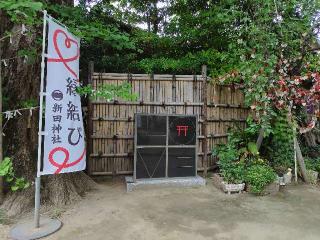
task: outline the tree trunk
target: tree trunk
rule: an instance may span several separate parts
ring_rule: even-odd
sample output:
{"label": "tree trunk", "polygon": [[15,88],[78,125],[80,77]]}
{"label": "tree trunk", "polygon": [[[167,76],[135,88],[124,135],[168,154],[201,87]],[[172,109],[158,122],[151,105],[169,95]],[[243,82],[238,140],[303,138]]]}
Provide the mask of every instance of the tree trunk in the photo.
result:
{"label": "tree trunk", "polygon": [[302,135],[306,145],[309,147],[315,147],[319,145],[320,143],[320,135],[318,129],[317,131],[313,130],[308,132],[307,132],[303,134]]}
{"label": "tree trunk", "polygon": [[258,138],[256,142],[257,148],[259,150],[262,144],[264,136],[264,128],[260,128]]}
{"label": "tree trunk", "polygon": [[[12,43],[8,40],[2,44],[2,59],[14,58],[18,55],[18,51],[22,49],[28,49],[31,45],[36,49],[37,55],[34,63],[28,64],[21,58],[12,59],[7,61],[7,66],[3,71],[3,94],[6,100],[4,106],[7,109],[15,109],[21,106],[22,102],[30,99],[39,100],[40,78],[41,46],[35,46],[36,38],[42,37],[42,28],[32,30],[32,34],[28,35],[21,35],[19,31],[21,25],[11,23],[5,14],[0,12],[0,19],[1,23],[0,30],[0,37],[7,31],[18,32],[12,38]],[[33,182],[36,175],[38,128],[38,121],[39,111],[33,112],[32,116],[29,116],[29,111],[23,111],[22,115],[9,120],[4,131],[4,156],[11,157],[16,175],[27,179],[28,181]],[[53,175],[42,177],[42,185],[41,202],[43,203],[56,205],[69,203],[80,198],[87,191],[96,185],[84,172],[67,174]],[[25,190],[7,194],[5,201],[2,206],[7,211],[8,215],[14,215],[19,214],[33,207],[34,203],[34,185]],[[73,0],[51,0],[50,3],[65,4],[73,4]]]}
{"label": "tree trunk", "polygon": [[296,148],[297,160],[300,167],[301,173],[302,176],[304,181],[307,183],[309,182],[307,175],[305,163],[303,158],[299,144],[296,137],[294,137],[294,140]]}
{"label": "tree trunk", "polygon": [[153,33],[156,34],[158,33],[159,29],[159,23],[158,8],[157,6],[158,0],[154,0],[151,4],[152,4],[151,13],[150,13],[152,25],[153,27]]}

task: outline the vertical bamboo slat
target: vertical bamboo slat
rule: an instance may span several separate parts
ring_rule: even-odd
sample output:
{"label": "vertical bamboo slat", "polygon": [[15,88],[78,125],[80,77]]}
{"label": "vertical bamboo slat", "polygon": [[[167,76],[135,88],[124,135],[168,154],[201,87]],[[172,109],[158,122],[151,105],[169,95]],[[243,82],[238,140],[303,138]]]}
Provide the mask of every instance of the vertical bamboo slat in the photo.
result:
{"label": "vertical bamboo slat", "polygon": [[[88,107],[87,114],[88,112],[87,119],[87,139],[86,137],[87,145],[87,153],[86,155],[87,157],[88,173],[91,174],[92,164],[90,153],[92,153],[93,152],[91,135],[92,135],[93,131],[93,123],[92,118],[93,114],[92,110],[92,104],[90,99],[88,99]],[[88,79],[87,83],[92,85],[93,81],[92,77],[94,70],[94,62],[92,61],[90,61],[88,67]]]}

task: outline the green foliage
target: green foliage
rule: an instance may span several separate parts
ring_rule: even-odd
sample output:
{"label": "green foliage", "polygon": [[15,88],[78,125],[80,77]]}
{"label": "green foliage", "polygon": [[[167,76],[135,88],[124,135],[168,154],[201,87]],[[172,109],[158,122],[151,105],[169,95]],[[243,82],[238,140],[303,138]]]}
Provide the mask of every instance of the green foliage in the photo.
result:
{"label": "green foliage", "polygon": [[27,49],[20,49],[18,52],[18,56],[23,57],[28,57],[25,59],[27,64],[34,64],[37,58],[37,49],[35,47],[31,47]]}
{"label": "green foliage", "polygon": [[38,1],[30,0],[0,0],[0,10],[1,10],[7,13],[10,18],[12,22],[24,23],[30,25],[32,25],[36,23],[38,19],[37,18],[37,12],[41,11],[43,9],[43,5],[42,2]]}
{"label": "green foliage", "polygon": [[137,97],[138,97],[136,93],[131,93],[131,84],[129,83],[124,83],[120,85],[110,84],[105,84],[98,86],[97,90],[93,89],[94,88],[90,85],[79,87],[76,89],[77,93],[81,95],[88,96],[94,99],[103,98],[107,101],[111,101],[119,98],[125,100],[133,101],[137,99]]}
{"label": "green foliage", "polygon": [[259,153],[256,143],[250,142],[249,142],[247,147],[249,152],[254,155],[258,155]]}
{"label": "green foliage", "polygon": [[16,177],[14,172],[12,162],[10,158],[7,157],[3,159],[3,160],[0,164],[0,176],[4,177],[5,182],[9,183],[12,191],[15,191],[28,188],[30,185],[31,184],[24,179],[25,178],[20,177]]}
{"label": "green foliage", "polygon": [[261,194],[266,186],[276,180],[276,175],[274,171],[270,166],[260,164],[256,164],[248,167],[246,172],[245,179],[246,183],[249,184],[251,192],[257,194]]}
{"label": "green foliage", "polygon": [[225,181],[229,183],[243,183],[245,174],[245,163],[244,161],[239,159],[240,155],[239,151],[233,143],[228,143],[228,144],[220,146],[215,150],[216,152],[215,154],[219,157],[219,161],[218,163],[220,170],[220,172],[224,180]]}
{"label": "green foliage", "polygon": [[216,76],[220,70],[224,65],[224,54],[220,51],[226,49],[226,41],[223,26],[217,16],[221,6],[224,3],[219,4],[208,1],[171,1],[166,4],[167,10],[170,20],[162,26],[162,34],[158,35],[149,33],[139,33],[134,36],[137,41],[138,48],[143,50],[143,53],[137,55],[141,60],[138,59],[137,68],[147,72],[168,73],[196,73],[200,71],[202,64],[207,64],[210,72]]}
{"label": "green foliage", "polygon": [[19,107],[26,108],[36,107],[38,104],[38,103],[37,99],[27,99],[27,100],[20,102]]}
{"label": "green foliage", "polygon": [[[224,9],[221,13],[225,22],[225,37],[229,40],[227,52],[225,50],[225,73],[221,72],[219,78],[219,82],[240,82],[245,86],[245,90],[246,103],[254,109],[263,126],[269,125],[275,115],[274,108],[275,102],[269,95],[271,88],[275,86],[282,76],[287,76],[294,80],[294,76],[298,76],[309,71],[316,70],[310,66],[316,66],[320,57],[315,55],[312,50],[317,44],[316,36],[314,33],[314,27],[319,27],[319,18],[315,19],[319,8],[319,1],[312,0],[292,1],[280,1],[266,0],[264,1],[226,1],[231,7]],[[285,100],[286,95],[279,93],[279,97],[283,97]],[[290,106],[285,105],[285,108]]]}
{"label": "green foliage", "polygon": [[274,169],[280,174],[286,173],[288,168],[293,168],[294,160],[293,162],[294,156],[293,139],[294,135],[293,128],[288,122],[285,111],[284,113],[279,113],[278,116],[272,124],[273,132],[272,137],[270,142],[266,142],[264,146],[267,152],[265,153]]}
{"label": "green foliage", "polygon": [[[29,0],[0,0],[0,11],[8,15],[9,19],[16,24],[22,24],[22,26],[27,25],[29,27],[22,27],[16,32],[5,31],[5,33],[0,37],[0,41],[7,39],[13,35],[17,34],[20,30],[24,34],[28,35],[32,34],[31,31],[32,27],[40,25],[42,23],[42,19],[38,17],[39,12],[45,7],[41,1]],[[36,46],[30,45],[24,49],[18,50],[17,56],[25,58],[26,63],[31,64],[35,62],[37,55],[37,50]],[[40,46],[40,44],[37,45]]]}
{"label": "green foliage", "polygon": [[[311,146],[306,144],[303,140],[304,140],[303,137],[300,137],[300,139],[298,139],[302,153],[303,156],[308,159],[320,159],[320,145]],[[318,129],[314,130],[317,131]]]}
{"label": "green foliage", "polygon": [[90,43],[94,44],[96,39],[103,40],[98,44],[101,46],[106,44],[113,49],[117,50],[130,49],[134,49],[134,44],[129,40],[129,35],[124,32],[120,32],[116,25],[110,23],[106,25],[107,21],[103,17],[93,10],[98,16],[92,16],[91,13],[80,7],[70,7],[62,5],[49,5],[48,7],[49,11],[58,15],[58,20],[59,20],[68,26],[68,28],[86,44]]}
{"label": "green foliage", "polygon": [[48,13],[56,17],[60,21],[64,23],[75,35],[81,38],[81,50],[80,69],[86,69],[89,60],[94,60],[95,64],[95,70],[98,71],[102,70],[104,71],[127,72],[134,63],[138,50],[136,47],[131,35],[132,30],[131,26],[122,23],[115,18],[117,17],[110,12],[115,9],[109,4],[105,3],[102,1],[89,8],[80,5],[75,7],[70,7],[63,5],[47,5]]}
{"label": "green foliage", "polygon": [[240,183],[244,182],[244,179],[246,170],[246,166],[254,161],[254,159],[258,158],[259,154],[257,147],[255,143],[251,141],[252,137],[255,133],[252,133],[251,130],[245,131],[238,129],[234,129],[229,133],[228,140],[228,144],[220,145],[213,150],[213,154],[219,158],[218,164],[220,169],[221,174],[226,182],[231,183]]}
{"label": "green foliage", "polygon": [[219,56],[217,51],[210,49],[205,51],[205,50],[195,53],[189,53],[176,59],[174,58],[165,57],[153,58],[155,57],[150,58],[146,58],[137,63],[137,67],[148,73],[164,73],[169,72],[180,73],[189,72],[194,73],[198,72],[203,64],[207,64],[211,62],[215,63],[216,60]]}
{"label": "green foliage", "polygon": [[244,130],[239,130],[231,132],[229,135],[227,144],[218,146],[214,151],[214,155],[218,156],[219,160],[218,164],[220,169],[221,174],[225,181],[229,183],[241,183],[245,182],[250,185],[250,189],[253,193],[260,194],[267,185],[276,179],[276,175],[273,169],[267,164],[269,163],[261,158],[255,142],[252,142],[252,138],[257,135],[257,129],[258,129],[253,121],[249,119],[249,127]]}
{"label": "green foliage", "polygon": [[146,24],[149,32],[158,33],[162,31],[164,26],[166,23],[166,18],[168,14],[168,8],[169,2],[165,0],[122,0],[118,1],[118,0],[111,1],[115,3],[119,6],[118,10],[116,7],[115,11],[119,18],[126,22],[130,23],[133,25],[142,24]]}
{"label": "green foliage", "polygon": [[237,148],[244,148],[248,149],[249,145],[252,147],[250,148],[257,147],[253,145],[257,138],[260,127],[257,123],[256,124],[250,116],[247,119],[247,127],[243,130],[240,126],[236,125],[228,129],[228,141],[230,141],[234,143],[239,147]]}
{"label": "green foliage", "polygon": [[316,171],[320,173],[320,158],[307,158],[303,159],[305,160],[306,169]]}

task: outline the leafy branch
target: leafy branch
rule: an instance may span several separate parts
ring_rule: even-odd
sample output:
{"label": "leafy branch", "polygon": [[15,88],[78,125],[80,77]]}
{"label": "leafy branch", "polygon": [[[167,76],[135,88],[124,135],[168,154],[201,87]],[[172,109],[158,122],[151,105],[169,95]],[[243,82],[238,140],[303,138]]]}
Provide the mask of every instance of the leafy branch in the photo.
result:
{"label": "leafy branch", "polygon": [[23,177],[17,177],[13,169],[13,165],[11,159],[8,157],[6,157],[0,164],[0,176],[3,177],[4,177],[5,182],[9,183],[11,187],[11,190],[14,191],[25,189],[29,187],[30,185],[30,183],[26,181]]}
{"label": "leafy branch", "polygon": [[93,99],[103,98],[107,101],[111,101],[115,99],[120,98],[124,100],[134,101],[138,97],[136,93],[131,93],[131,87],[130,83],[124,83],[120,85],[110,84],[105,84],[99,85],[96,90],[90,85],[79,87],[75,91],[80,95],[84,96],[88,96]]}
{"label": "leafy branch", "polygon": [[42,10],[43,6],[44,5],[40,2],[35,1],[31,0],[0,0],[0,10],[2,10],[7,13],[10,18],[12,22],[24,23],[28,25],[32,25],[36,23],[37,19],[37,12]]}

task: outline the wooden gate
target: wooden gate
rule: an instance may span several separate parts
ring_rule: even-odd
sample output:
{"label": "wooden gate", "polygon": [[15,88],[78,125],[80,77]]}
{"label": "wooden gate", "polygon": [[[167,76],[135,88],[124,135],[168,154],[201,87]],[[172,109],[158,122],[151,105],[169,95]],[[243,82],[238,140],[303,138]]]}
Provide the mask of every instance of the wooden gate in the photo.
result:
{"label": "wooden gate", "polygon": [[197,114],[199,118],[198,170],[213,169],[216,164],[215,158],[211,156],[212,149],[217,144],[226,142],[228,128],[237,125],[243,128],[250,109],[243,107],[244,98],[241,91],[231,86],[210,85],[210,80],[206,75],[206,67],[202,69],[202,75],[172,75],[116,73],[106,73],[94,72],[93,62],[89,67],[89,75],[88,82],[96,89],[102,84],[120,84],[128,81],[132,86],[132,91],[138,94],[138,100],[133,102],[117,100],[109,102],[99,99],[89,101],[88,108],[88,130],[87,134],[88,154],[88,170],[90,175],[108,175],[133,174],[134,113],[161,113],[184,114]]}

